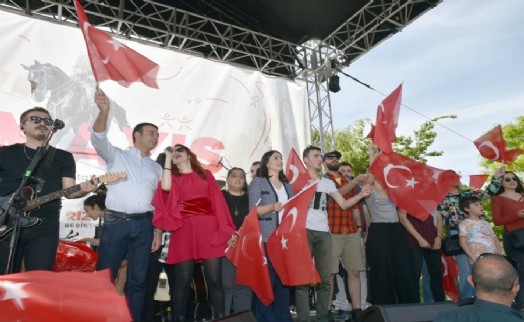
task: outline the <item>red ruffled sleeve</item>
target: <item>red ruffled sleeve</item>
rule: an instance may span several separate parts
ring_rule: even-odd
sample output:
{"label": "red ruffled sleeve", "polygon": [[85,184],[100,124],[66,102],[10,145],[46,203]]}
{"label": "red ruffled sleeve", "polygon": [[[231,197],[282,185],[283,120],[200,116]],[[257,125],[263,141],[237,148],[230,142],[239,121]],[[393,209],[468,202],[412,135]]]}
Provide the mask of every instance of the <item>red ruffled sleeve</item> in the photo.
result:
{"label": "red ruffled sleeve", "polygon": [[151,204],[155,207],[153,219],[153,225],[165,231],[174,231],[183,226],[183,219],[178,208],[179,194],[176,184],[172,184],[171,191],[164,191],[161,187],[161,183],[159,183]]}
{"label": "red ruffled sleeve", "polygon": [[216,233],[212,237],[211,244],[216,245],[224,244],[224,246],[234,233],[235,233],[236,229],[231,217],[229,210],[223,195],[214,177],[210,171],[206,170],[210,199],[212,200],[213,209],[217,222],[217,229]]}

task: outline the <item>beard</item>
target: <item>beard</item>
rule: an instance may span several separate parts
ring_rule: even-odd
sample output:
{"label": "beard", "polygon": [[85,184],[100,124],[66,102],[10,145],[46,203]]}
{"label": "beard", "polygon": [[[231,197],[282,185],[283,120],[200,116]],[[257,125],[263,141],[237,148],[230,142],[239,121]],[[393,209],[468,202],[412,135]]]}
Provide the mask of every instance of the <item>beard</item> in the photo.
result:
{"label": "beard", "polygon": [[339,164],[333,165],[330,164],[326,165],[326,166],[329,171],[333,171],[337,172],[339,169]]}

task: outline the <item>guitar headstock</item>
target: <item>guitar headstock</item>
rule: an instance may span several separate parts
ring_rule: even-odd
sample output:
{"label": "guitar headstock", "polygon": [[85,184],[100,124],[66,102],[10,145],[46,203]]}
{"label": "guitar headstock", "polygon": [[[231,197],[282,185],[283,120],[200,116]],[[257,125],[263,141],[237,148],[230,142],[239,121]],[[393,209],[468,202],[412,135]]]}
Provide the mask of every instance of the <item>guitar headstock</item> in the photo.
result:
{"label": "guitar headstock", "polygon": [[117,172],[109,173],[102,175],[98,177],[99,183],[108,183],[117,181],[123,179],[127,178],[128,176],[127,172],[123,171],[124,172]]}

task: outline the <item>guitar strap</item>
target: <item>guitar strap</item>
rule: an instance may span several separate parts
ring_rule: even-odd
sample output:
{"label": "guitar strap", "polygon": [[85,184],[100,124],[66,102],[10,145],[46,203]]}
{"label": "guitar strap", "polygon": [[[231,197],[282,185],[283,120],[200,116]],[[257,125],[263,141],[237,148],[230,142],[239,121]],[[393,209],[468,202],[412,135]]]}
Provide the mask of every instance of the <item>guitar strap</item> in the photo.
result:
{"label": "guitar strap", "polygon": [[46,181],[44,179],[45,174],[48,174],[52,163],[53,163],[56,152],[56,148],[49,146],[44,162],[44,164],[40,167],[39,168],[36,173],[35,176],[36,177],[38,182],[35,188],[36,194],[40,194]]}

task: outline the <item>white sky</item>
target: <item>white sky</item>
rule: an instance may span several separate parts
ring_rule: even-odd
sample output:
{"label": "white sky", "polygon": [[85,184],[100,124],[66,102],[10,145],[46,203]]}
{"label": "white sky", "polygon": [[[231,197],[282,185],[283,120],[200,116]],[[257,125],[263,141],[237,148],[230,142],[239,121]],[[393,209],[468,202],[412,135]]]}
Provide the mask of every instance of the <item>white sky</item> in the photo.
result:
{"label": "white sky", "polygon": [[[480,156],[472,141],[498,124],[505,124],[524,114],[524,18],[524,0],[448,0],[429,11],[395,35],[376,47],[343,70],[387,95],[403,82],[403,104],[429,118],[456,113],[459,118],[440,121],[459,135],[437,125],[437,138],[430,150],[444,150],[444,156],[429,159],[429,164],[439,168],[456,170],[464,176],[481,173]],[[331,94],[334,129],[344,128],[361,118],[370,118],[374,123],[377,105],[384,97],[339,73],[341,92]],[[402,105],[397,134],[410,136],[426,119]]]}

